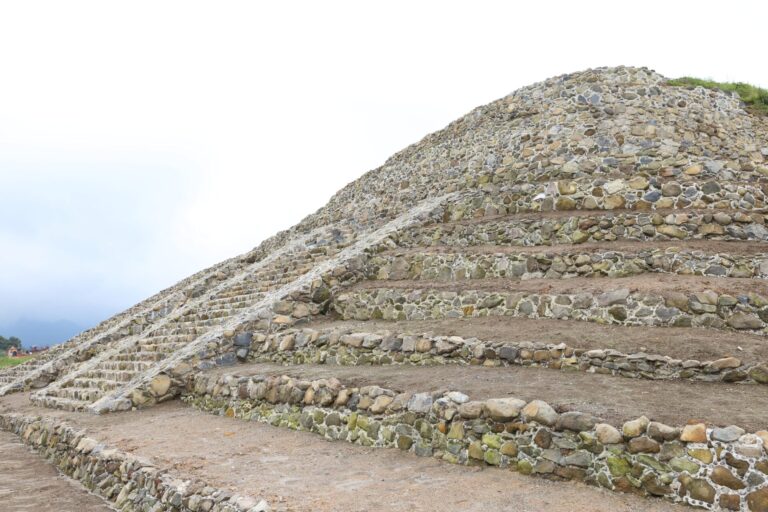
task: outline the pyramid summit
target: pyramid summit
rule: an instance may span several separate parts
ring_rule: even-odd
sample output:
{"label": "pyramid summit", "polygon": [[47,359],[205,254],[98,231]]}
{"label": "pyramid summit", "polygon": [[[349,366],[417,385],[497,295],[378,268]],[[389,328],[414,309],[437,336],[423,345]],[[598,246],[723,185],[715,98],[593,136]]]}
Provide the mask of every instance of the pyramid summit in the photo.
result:
{"label": "pyramid summit", "polygon": [[[77,428],[92,425],[94,413],[116,418],[138,418],[146,408],[159,424],[185,413],[203,430],[213,414],[249,422],[242,436],[259,436],[248,426],[263,423],[291,440],[303,430],[333,441],[398,450],[461,465],[499,466],[501,471],[583,482],[609,490],[665,499],[647,502],[660,510],[679,510],[674,502],[717,510],[768,511],[768,337],[768,277],[766,192],[768,185],[768,118],[749,111],[737,94],[700,87],[680,87],[647,68],[598,68],[560,76],[524,88],[473,111],[405,149],[334,194],[326,206],[244,254],[205,269],[24,364],[0,371],[0,427],[19,433],[59,463],[85,453],[65,470],[125,510],[193,510],[217,492],[204,481],[191,497],[170,479],[150,493],[127,464],[111,465],[97,446],[108,446],[127,433],[118,426],[91,440]],[[205,510],[266,510],[273,503],[241,482],[238,492]],[[51,445],[51,437],[27,434],[54,430],[70,441]],[[339,493],[334,510],[354,510]],[[561,503],[593,503],[596,498],[581,495]],[[153,496],[185,495],[176,505]],[[163,401],[176,412],[163,416]],[[95,473],[110,484],[95,484]]]}

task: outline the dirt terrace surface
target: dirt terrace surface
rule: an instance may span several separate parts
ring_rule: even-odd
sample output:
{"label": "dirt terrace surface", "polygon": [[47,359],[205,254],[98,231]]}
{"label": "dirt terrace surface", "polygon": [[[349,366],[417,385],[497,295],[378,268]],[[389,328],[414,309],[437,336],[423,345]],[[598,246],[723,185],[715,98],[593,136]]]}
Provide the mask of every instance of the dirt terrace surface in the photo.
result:
{"label": "dirt terrace surface", "polygon": [[683,360],[694,359],[702,361],[709,361],[732,356],[751,363],[768,362],[768,340],[765,336],[729,331],[699,328],[628,326],[604,325],[576,320],[538,319],[500,316],[433,320],[390,321],[382,320],[356,321],[331,320],[309,323],[307,327],[318,329],[332,328],[349,329],[355,332],[374,332],[387,330],[396,333],[418,334],[431,332],[436,335],[474,337],[484,341],[562,343],[575,348],[594,349],[614,349],[628,354],[640,352],[663,355]]}
{"label": "dirt terrace surface", "polygon": [[350,289],[369,289],[386,288],[416,290],[463,291],[492,291],[560,294],[589,292],[600,294],[610,290],[627,288],[632,292],[638,291],[658,295],[667,292],[680,292],[688,295],[708,290],[739,296],[752,292],[768,296],[768,281],[749,278],[723,278],[686,275],[664,275],[662,280],[656,272],[638,275],[611,279],[607,285],[605,280],[586,277],[578,277],[563,279],[531,279],[525,280],[503,279],[481,279],[461,281],[406,280],[362,281],[353,285]]}
{"label": "dirt terrace surface", "polygon": [[127,451],[149,458],[162,467],[172,468],[175,474],[204,479],[211,485],[264,498],[276,512],[443,512],[448,509],[469,512],[501,511],[506,512],[569,512],[578,511],[605,512],[682,512],[691,509],[663,501],[613,493],[575,482],[553,482],[496,468],[467,468],[390,449],[373,449],[345,443],[327,441],[316,435],[202,413],[176,402],[169,402],[147,410],[99,416],[23,407],[24,396],[17,394],[0,400],[0,408],[6,408],[10,400],[30,412],[41,412],[66,418],[71,424],[87,428],[89,435]]}
{"label": "dirt terrace surface", "polygon": [[688,240],[683,244],[672,241],[631,241],[619,240],[610,242],[590,242],[579,244],[559,244],[553,245],[519,246],[480,245],[464,246],[439,245],[401,249],[392,249],[381,253],[382,255],[395,254],[514,254],[522,253],[535,254],[604,253],[608,252],[635,253],[643,250],[656,249],[664,250],[669,249],[701,251],[707,254],[756,255],[765,253],[768,248],[768,244],[764,242],[746,241],[694,240]]}
{"label": "dirt terrace surface", "polygon": [[589,413],[617,426],[628,420],[644,415],[650,419],[680,427],[693,419],[703,420],[709,424],[724,426],[735,424],[752,431],[768,428],[768,392],[764,386],[676,381],[659,382],[577,372],[569,372],[516,366],[495,368],[450,365],[425,367],[406,365],[373,366],[300,365],[284,366],[273,364],[253,364],[217,369],[216,373],[230,373],[238,375],[288,375],[303,379],[312,379],[336,377],[349,386],[375,385],[403,392],[461,391],[476,400],[511,396],[529,401],[535,399],[547,401],[559,411],[576,411]]}
{"label": "dirt terrace surface", "polygon": [[87,490],[74,481],[60,475],[54,467],[46,462],[42,457],[22,444],[15,435],[5,432],[0,432],[0,510],[11,512],[33,511],[82,512],[101,512],[113,510],[102,499],[87,492]]}

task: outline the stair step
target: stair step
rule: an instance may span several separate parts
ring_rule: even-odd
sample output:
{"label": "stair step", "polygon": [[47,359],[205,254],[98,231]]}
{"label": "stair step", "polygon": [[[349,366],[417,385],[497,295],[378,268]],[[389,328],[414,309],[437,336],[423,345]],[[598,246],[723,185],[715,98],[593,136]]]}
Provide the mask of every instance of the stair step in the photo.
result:
{"label": "stair step", "polygon": [[[67,389],[76,388],[87,389],[91,389],[103,391],[110,391],[120,386],[124,382],[120,382],[113,380],[88,376],[86,377],[78,377],[73,380],[71,388],[64,388]],[[130,381],[129,378],[125,383]]]}
{"label": "stair step", "polygon": [[105,395],[99,388],[79,387],[71,386],[73,387],[65,387],[55,390],[54,394],[48,396],[55,396],[61,398],[66,398],[73,399],[78,401],[92,403]]}
{"label": "stair step", "polygon": [[51,408],[61,409],[71,411],[85,411],[91,402],[89,401],[81,400],[68,397],[56,396],[49,395],[39,399],[40,405]]}

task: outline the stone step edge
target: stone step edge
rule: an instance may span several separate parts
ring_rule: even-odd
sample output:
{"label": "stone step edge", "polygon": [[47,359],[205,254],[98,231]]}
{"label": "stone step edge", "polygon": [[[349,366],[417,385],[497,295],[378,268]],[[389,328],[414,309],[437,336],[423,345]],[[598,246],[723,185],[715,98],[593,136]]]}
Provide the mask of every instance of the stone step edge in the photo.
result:
{"label": "stone step edge", "polygon": [[346,387],[337,379],[302,380],[286,376],[197,375],[190,379],[182,400],[200,410],[230,417],[313,432],[327,439],[345,441],[366,446],[393,448],[458,464],[506,467],[524,473],[581,481],[609,489],[659,497],[713,510],[735,510],[760,511],[768,496],[768,431],[749,433],[734,425],[722,429],[695,422],[678,428],[640,418],[625,422],[618,428],[587,414],[574,411],[559,413],[544,401],[534,400],[528,402],[512,397],[474,401],[459,391],[428,393],[401,393],[376,386]]}
{"label": "stone step edge", "polygon": [[85,431],[76,429],[58,419],[45,418],[18,414],[0,414],[0,428],[18,436],[22,442],[36,451],[68,477],[78,481],[92,493],[122,510],[147,510],[151,507],[153,511],[201,510],[202,505],[212,512],[268,512],[270,509],[266,501],[208,486],[205,482],[178,477],[144,459],[99,442],[87,436]]}
{"label": "stone step edge", "polygon": [[736,382],[768,385],[768,363],[745,363],[735,357],[730,356],[710,361],[682,360],[663,355],[643,352],[628,354],[612,349],[578,349],[564,343],[504,342],[457,336],[437,335],[431,332],[416,333],[370,332],[330,327],[322,330],[293,328],[271,334],[244,331],[235,337],[235,347],[237,359],[257,362],[298,363],[305,362],[347,365],[369,365],[404,364],[426,365],[453,364],[492,366],[531,366],[566,371],[579,371],[653,380],[690,380],[731,383]]}
{"label": "stone step edge", "polygon": [[749,332],[760,335],[768,335],[768,298],[752,293],[737,297],[709,290],[688,294],[666,289],[660,293],[635,291],[624,287],[599,293],[592,292],[574,293],[541,293],[510,290],[481,291],[471,289],[458,291],[434,289],[415,281],[413,286],[398,288],[383,286],[343,289],[334,297],[332,307],[341,319],[362,321],[371,319],[394,320],[415,320],[491,316],[567,319],[596,322],[601,324],[653,326],[703,327]]}

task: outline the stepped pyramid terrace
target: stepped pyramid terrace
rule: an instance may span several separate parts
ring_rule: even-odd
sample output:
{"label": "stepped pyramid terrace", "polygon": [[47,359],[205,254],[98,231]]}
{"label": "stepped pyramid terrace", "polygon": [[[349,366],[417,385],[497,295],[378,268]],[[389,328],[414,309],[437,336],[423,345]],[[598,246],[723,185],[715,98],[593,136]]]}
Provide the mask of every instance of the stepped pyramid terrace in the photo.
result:
{"label": "stepped pyramid terrace", "polygon": [[405,510],[691,510],[768,512],[768,117],[748,109],[736,93],[674,85],[648,68],[597,68],[551,78],[476,109],[397,154],[336,193],[323,208],[248,252],[205,269],[23,364],[0,371],[0,425],[40,451],[63,471],[123,511]]}

